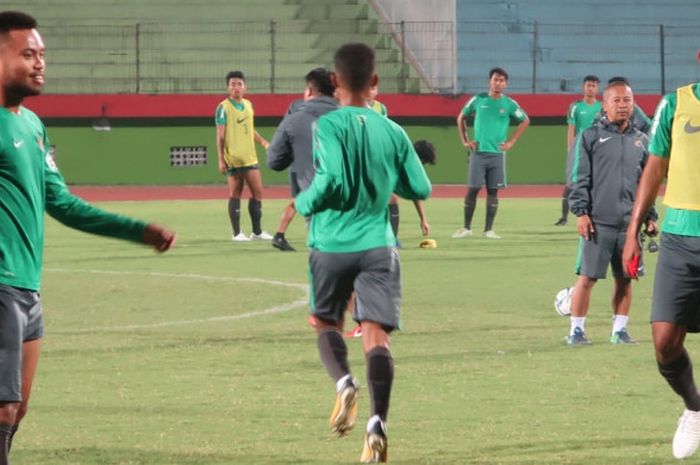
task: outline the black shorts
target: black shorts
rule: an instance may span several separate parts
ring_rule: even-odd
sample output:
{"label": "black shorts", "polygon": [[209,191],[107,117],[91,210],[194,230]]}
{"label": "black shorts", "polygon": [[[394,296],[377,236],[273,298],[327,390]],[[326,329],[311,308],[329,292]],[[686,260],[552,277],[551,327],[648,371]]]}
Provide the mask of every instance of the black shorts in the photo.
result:
{"label": "black shorts", "polygon": [[468,186],[471,188],[480,188],[485,184],[488,189],[501,189],[507,187],[505,164],[505,153],[497,154],[493,153],[473,152],[469,159],[469,165]]}
{"label": "black shorts", "polygon": [[[602,226],[596,226],[596,233],[591,235],[591,240],[586,240],[580,237],[576,268],[576,274],[586,276],[595,279],[605,279],[608,266],[612,268],[613,276],[618,277],[625,277],[626,273],[622,266],[622,252],[624,248],[626,236],[626,229],[621,229]],[[639,276],[643,275],[643,262],[640,261],[639,270]]]}
{"label": "black shorts", "polygon": [[321,319],[332,322],[342,321],[349,298],[354,290],[356,297],[356,304],[353,319],[357,321],[370,321],[379,323],[389,330],[399,327],[399,311],[401,298],[400,263],[397,249],[389,247],[382,247],[354,253],[326,253],[311,249],[309,260],[312,300],[311,304],[313,314]]}
{"label": "black shorts", "polygon": [[22,368],[22,344],[43,337],[42,309],[38,292],[16,288],[2,284],[0,284],[0,402],[21,402]]}
{"label": "black shorts", "polygon": [[660,244],[653,291],[651,321],[663,321],[685,326],[688,332],[700,332],[700,237],[683,236],[666,233],[661,233]]}
{"label": "black shorts", "polygon": [[240,167],[236,167],[228,166],[226,174],[228,175],[226,176],[235,176],[242,173],[253,170],[259,170],[259,166],[260,165],[257,164],[248,166]]}

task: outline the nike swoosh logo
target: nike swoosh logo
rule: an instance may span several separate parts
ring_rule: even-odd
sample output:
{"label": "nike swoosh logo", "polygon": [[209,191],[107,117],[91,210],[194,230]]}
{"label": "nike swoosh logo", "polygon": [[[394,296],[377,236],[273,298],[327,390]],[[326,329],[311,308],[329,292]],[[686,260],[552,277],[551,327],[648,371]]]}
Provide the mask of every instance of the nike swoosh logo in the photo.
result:
{"label": "nike swoosh logo", "polygon": [[246,117],[242,119],[236,119],[236,122],[239,124],[246,120],[248,118]]}
{"label": "nike swoosh logo", "polygon": [[612,138],[612,136],[608,136],[610,137],[603,138],[599,138],[599,142],[602,143],[603,143]]}
{"label": "nike swoosh logo", "polygon": [[691,125],[690,121],[687,121],[684,127],[684,131],[688,134],[692,134],[695,133],[700,132],[700,126],[695,126]]}
{"label": "nike swoosh logo", "polygon": [[13,140],[13,144],[15,148],[20,148],[22,146],[24,141],[22,140]]}

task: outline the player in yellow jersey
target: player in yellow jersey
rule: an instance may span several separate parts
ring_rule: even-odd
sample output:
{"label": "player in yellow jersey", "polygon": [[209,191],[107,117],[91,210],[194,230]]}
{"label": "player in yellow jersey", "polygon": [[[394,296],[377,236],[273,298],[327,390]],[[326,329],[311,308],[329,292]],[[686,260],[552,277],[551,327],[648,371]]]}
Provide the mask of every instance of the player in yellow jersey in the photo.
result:
{"label": "player in yellow jersey", "polygon": [[682,398],[685,409],[678,423],[672,446],[673,456],[678,459],[688,458],[696,452],[700,443],[700,394],[696,386],[691,360],[684,343],[687,333],[700,333],[700,185],[698,181],[700,168],[700,82],[681,87],[663,97],[658,106],[651,126],[649,148],[650,157],[642,175],[628,228],[622,260],[631,277],[636,277],[636,267],[642,253],[638,238],[646,213],[655,200],[662,182],[667,178],[664,199],[666,207],[662,228],[652,301],[651,324],[656,360],[659,372],[676,394]]}
{"label": "player in yellow jersey", "polygon": [[[240,71],[232,71],[227,74],[226,79],[229,96],[218,105],[215,116],[216,128],[216,142],[219,171],[227,176],[229,191],[228,211],[233,231],[232,241],[271,240],[272,236],[261,229],[262,203],[262,181],[255,146],[255,141],[266,149],[270,144],[254,129],[254,112],[251,102],[244,98],[246,87],[245,75]],[[240,202],[243,189],[247,183],[251,195],[248,206],[252,224],[252,234],[248,237],[240,231]]]}

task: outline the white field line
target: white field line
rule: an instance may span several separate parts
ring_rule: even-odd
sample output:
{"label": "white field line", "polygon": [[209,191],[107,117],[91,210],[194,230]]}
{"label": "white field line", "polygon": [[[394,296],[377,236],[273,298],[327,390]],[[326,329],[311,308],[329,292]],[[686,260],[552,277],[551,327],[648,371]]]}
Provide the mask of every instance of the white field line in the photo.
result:
{"label": "white field line", "polygon": [[[122,331],[142,329],[150,329],[175,326],[179,326],[213,322],[220,322],[237,320],[287,312],[308,304],[309,298],[309,286],[307,285],[257,278],[241,278],[184,273],[148,272],[84,269],[50,268],[44,268],[45,272],[66,273],[78,273],[110,275],[139,276],[190,279],[198,279],[208,281],[242,282],[264,284],[301,289],[304,293],[304,297],[291,302],[259,310],[251,311],[235,315],[216,316],[202,319],[165,321],[158,323],[135,325],[109,326],[77,329],[65,332],[77,333],[101,331]],[[52,331],[56,333],[62,331]]]}

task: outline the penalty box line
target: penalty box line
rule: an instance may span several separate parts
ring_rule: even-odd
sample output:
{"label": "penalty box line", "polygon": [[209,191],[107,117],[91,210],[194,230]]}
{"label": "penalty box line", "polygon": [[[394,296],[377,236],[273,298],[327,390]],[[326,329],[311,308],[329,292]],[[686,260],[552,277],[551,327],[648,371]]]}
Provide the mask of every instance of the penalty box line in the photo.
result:
{"label": "penalty box line", "polygon": [[[145,276],[152,277],[195,279],[210,281],[237,282],[267,284],[298,289],[304,291],[304,297],[290,302],[260,310],[251,311],[236,315],[227,315],[191,320],[175,320],[156,323],[136,325],[107,326],[79,329],[64,332],[77,333],[85,333],[99,331],[123,331],[143,329],[154,329],[166,327],[180,326],[214,322],[225,322],[287,312],[309,304],[309,285],[257,278],[243,278],[203,275],[202,274],[186,273],[147,272],[131,271],[82,269],[54,268],[45,268],[44,271],[58,273],[79,273],[103,275]],[[53,333],[61,333],[64,331],[53,331]]]}

